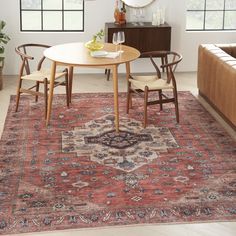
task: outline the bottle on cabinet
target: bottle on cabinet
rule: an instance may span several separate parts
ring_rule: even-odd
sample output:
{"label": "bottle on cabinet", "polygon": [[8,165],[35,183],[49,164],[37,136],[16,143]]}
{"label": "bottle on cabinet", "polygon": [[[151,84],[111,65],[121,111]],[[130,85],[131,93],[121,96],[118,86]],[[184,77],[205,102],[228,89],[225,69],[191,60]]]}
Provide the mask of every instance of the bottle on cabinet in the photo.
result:
{"label": "bottle on cabinet", "polygon": [[114,15],[115,23],[118,24],[119,20],[119,11],[118,4],[118,0],[116,0],[115,3]]}
{"label": "bottle on cabinet", "polygon": [[116,0],[115,5],[114,14],[115,24],[120,24],[118,25],[125,24],[126,22],[126,8],[125,3],[122,3],[122,6],[119,10],[119,2],[120,1]]}
{"label": "bottle on cabinet", "polygon": [[122,11],[124,13],[126,13],[126,6],[124,2],[122,2],[121,12]]}

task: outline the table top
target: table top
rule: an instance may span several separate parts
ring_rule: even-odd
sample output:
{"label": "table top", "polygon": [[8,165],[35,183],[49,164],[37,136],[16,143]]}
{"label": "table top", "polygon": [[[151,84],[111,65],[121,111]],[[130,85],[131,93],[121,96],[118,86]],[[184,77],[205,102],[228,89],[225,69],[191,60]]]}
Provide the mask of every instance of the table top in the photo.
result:
{"label": "table top", "polygon": [[[135,60],[140,56],[140,52],[136,49],[128,46],[122,45],[122,49],[124,52],[119,56],[115,58],[105,58],[101,57],[97,58],[91,56],[89,50],[85,47],[85,43],[79,42],[71,43],[56,45],[49,48],[44,51],[44,56],[49,59],[58,63],[78,66],[106,66],[119,64]],[[103,50],[110,52],[115,52],[116,46],[110,43],[104,43],[104,47]]]}

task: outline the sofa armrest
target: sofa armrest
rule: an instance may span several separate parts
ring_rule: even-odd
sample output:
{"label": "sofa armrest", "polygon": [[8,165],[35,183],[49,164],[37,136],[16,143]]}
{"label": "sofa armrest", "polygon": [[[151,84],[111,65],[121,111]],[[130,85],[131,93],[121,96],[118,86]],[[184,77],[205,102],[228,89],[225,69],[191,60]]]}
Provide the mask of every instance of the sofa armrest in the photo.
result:
{"label": "sofa armrest", "polygon": [[198,51],[198,63],[197,82],[200,93],[205,97],[231,122],[236,126],[236,59],[231,56],[224,51],[220,48],[212,44],[207,45],[200,45]]}

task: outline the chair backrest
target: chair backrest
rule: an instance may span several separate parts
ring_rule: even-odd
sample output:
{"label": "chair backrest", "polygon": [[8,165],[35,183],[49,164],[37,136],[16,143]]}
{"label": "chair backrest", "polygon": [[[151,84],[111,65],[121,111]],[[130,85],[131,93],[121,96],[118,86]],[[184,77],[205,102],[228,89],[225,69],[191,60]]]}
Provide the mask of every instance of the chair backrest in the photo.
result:
{"label": "chair backrest", "polygon": [[42,54],[42,50],[43,50],[50,47],[49,45],[39,44],[24,44],[15,48],[16,53],[19,55],[22,61],[22,63],[20,69],[20,75],[23,75],[24,71],[24,69],[26,74],[30,74],[31,72],[30,60],[34,60],[35,58],[36,62],[34,64],[34,65],[36,68],[36,70],[40,70],[43,62],[45,59],[44,55],[43,57]]}
{"label": "chair backrest", "polygon": [[[145,52],[140,55],[142,56],[149,57],[153,65],[156,70],[158,78],[161,78],[161,72],[160,68],[164,69],[167,75],[167,83],[170,83],[171,81],[175,83],[175,80],[174,73],[178,64],[182,59],[182,55],[181,55],[178,53],[171,51],[151,51],[149,52]],[[155,62],[155,58],[161,59],[160,66],[158,66],[156,60]]]}

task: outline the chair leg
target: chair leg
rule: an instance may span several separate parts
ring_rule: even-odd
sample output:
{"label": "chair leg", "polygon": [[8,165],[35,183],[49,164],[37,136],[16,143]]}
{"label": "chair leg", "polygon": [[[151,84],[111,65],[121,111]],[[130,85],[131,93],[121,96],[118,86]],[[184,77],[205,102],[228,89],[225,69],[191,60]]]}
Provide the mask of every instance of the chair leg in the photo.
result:
{"label": "chair leg", "polygon": [[[39,90],[39,84],[40,84],[37,80],[36,85],[36,92],[40,91]],[[38,102],[38,95],[36,95],[35,98],[35,102]]]}
{"label": "chair leg", "polygon": [[178,124],[179,122],[179,115],[178,100],[178,94],[176,89],[173,90],[174,96],[174,100],[175,98],[174,104],[175,102],[175,106],[176,120]]}
{"label": "chair leg", "polygon": [[68,73],[68,81],[69,95],[69,100],[70,104],[72,100],[72,90],[73,76],[73,69],[74,71],[73,66],[69,66]]}
{"label": "chair leg", "polygon": [[[161,57],[161,64],[164,65],[165,64],[164,59],[165,58]],[[165,70],[164,71],[164,66],[162,69],[163,74]]]}
{"label": "chair leg", "polygon": [[44,93],[45,107],[45,120],[47,116],[48,99],[48,81],[46,77],[44,80]]}
{"label": "chair leg", "polygon": [[107,71],[106,75],[107,73],[107,81],[109,81],[110,75],[110,69],[106,69]]}
{"label": "chair leg", "polygon": [[70,99],[69,88],[68,75],[68,71],[66,68],[67,72],[66,70],[67,73],[65,75],[65,80],[66,94],[67,107],[69,108]]}
{"label": "chair leg", "polygon": [[145,86],[144,97],[144,128],[146,128],[147,122],[147,107],[148,103],[147,105],[148,101],[148,88],[149,87]]}
{"label": "chair leg", "polygon": [[163,109],[162,96],[162,90],[159,90],[158,92],[159,96],[160,106],[160,111],[164,110]]}
{"label": "chair leg", "polygon": [[19,103],[20,97],[21,92],[20,91],[22,84],[22,79],[20,78],[18,83],[17,92],[16,101],[16,105],[15,112],[19,111],[18,110]]}
{"label": "chair leg", "polygon": [[130,103],[131,96],[131,92],[130,85],[131,87],[131,82],[128,82],[127,87],[127,99],[126,103],[127,101],[126,108],[126,113],[128,114],[129,113]]}
{"label": "chair leg", "polygon": [[130,98],[129,103],[129,108],[132,108],[132,96],[133,92],[130,88],[130,96],[129,94]]}

